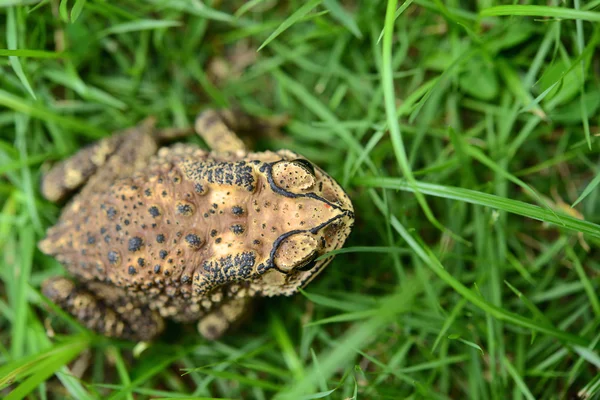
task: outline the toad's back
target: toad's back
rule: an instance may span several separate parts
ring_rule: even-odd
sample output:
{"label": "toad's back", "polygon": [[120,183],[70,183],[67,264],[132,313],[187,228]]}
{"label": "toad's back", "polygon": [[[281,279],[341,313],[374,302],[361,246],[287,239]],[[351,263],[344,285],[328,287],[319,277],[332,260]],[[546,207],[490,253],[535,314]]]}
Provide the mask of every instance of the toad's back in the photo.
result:
{"label": "toad's back", "polygon": [[118,286],[156,293],[177,286],[177,294],[185,297],[201,295],[225,282],[251,280],[268,266],[274,242],[284,233],[307,227],[313,227],[334,217],[338,211],[313,198],[298,199],[282,196],[267,190],[268,183],[261,171],[267,163],[282,159],[281,155],[270,152],[245,154],[241,159],[231,155],[221,158],[191,146],[177,145],[171,148],[163,148],[155,159],[131,177],[117,180],[107,191],[75,199],[62,215],[58,224],[49,230],[47,238],[41,244],[42,250],[54,256],[75,275],[85,280],[101,280]]}

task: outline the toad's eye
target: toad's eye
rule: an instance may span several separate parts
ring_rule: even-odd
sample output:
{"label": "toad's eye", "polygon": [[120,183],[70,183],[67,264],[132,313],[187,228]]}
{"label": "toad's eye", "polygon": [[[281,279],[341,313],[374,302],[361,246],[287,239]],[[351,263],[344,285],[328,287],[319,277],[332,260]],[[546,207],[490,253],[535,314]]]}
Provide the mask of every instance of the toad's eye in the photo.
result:
{"label": "toad's eye", "polygon": [[301,166],[308,172],[312,175],[315,176],[315,170],[313,165],[308,160],[304,159],[296,159],[291,161],[291,163]]}
{"label": "toad's eye", "polygon": [[293,270],[305,270],[318,256],[319,242],[314,236],[307,233],[298,233],[284,239],[280,244],[275,253],[274,262],[278,269],[283,272],[287,273]]}
{"label": "toad's eye", "polygon": [[297,193],[311,189],[315,185],[316,181],[315,171],[313,166],[309,161],[302,159],[298,159],[290,161],[280,161],[274,164],[272,168],[273,183],[280,188],[293,193]]}

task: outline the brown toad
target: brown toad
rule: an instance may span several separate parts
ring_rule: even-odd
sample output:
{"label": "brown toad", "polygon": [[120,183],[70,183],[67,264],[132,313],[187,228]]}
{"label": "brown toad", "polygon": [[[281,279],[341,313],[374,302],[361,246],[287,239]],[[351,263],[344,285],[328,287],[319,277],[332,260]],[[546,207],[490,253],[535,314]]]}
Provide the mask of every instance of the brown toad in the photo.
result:
{"label": "brown toad", "polygon": [[257,120],[227,111],[207,110],[197,118],[195,129],[213,150],[206,151],[190,144],[177,144],[159,149],[159,142],[190,134],[185,130],[156,130],[151,120],[97,142],[55,166],[42,180],[42,194],[55,202],[81,186],[80,191],[65,207],[57,224],[49,229],[39,248],[62,263],[74,278],[53,277],[42,284],[43,294],[81,321],[86,327],[108,336],[147,341],[163,331],[163,317],[182,322],[198,321],[199,333],[208,338],[217,338],[245,314],[250,300],[260,296],[291,295],[315,277],[334,257],[316,258],[330,251],[342,247],[352,227],[354,216],[351,201],[340,186],[322,170],[289,150],[249,152],[233,131],[256,126]]}

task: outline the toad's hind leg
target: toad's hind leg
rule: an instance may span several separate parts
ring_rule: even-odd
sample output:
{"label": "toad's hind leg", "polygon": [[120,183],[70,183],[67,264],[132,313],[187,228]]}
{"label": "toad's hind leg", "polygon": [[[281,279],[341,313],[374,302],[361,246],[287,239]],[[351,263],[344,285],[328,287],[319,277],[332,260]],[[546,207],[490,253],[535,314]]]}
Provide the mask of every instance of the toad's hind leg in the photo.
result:
{"label": "toad's hind leg", "polygon": [[164,328],[164,322],[161,316],[138,302],[133,298],[127,297],[121,289],[98,282],[94,282],[86,287],[66,278],[58,277],[49,279],[43,283],[42,290],[43,294],[78,320],[89,329],[106,336],[131,340],[137,340],[148,341],[160,334]]}
{"label": "toad's hind leg", "polygon": [[86,183],[82,193],[105,190],[117,178],[127,176],[146,162],[157,150],[157,139],[154,134],[154,118],[148,118],[136,126],[98,141],[80,150],[69,158],[56,164],[42,177],[41,190],[43,196],[50,201],[58,201],[63,199],[70,193]]}
{"label": "toad's hind leg", "polygon": [[236,298],[222,305],[200,319],[197,325],[198,330],[201,335],[207,339],[211,340],[215,340],[222,336],[227,331],[236,325],[248,314],[250,302],[250,298]]}

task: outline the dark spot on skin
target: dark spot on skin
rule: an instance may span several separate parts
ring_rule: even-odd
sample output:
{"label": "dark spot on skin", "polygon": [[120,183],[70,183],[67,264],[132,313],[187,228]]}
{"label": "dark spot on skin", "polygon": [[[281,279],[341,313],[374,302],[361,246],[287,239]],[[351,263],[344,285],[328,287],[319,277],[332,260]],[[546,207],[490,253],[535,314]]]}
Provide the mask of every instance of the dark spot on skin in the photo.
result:
{"label": "dark spot on skin", "polygon": [[151,189],[147,188],[146,190],[145,188],[144,194],[147,196],[151,196],[152,194],[152,193]]}
{"label": "dark spot on skin", "polygon": [[100,230],[100,234],[102,234],[102,235],[106,233],[107,229],[104,227],[103,226]]}
{"label": "dark spot on skin", "polygon": [[151,216],[155,218],[161,215],[159,208],[156,206],[151,206],[148,210]]}
{"label": "dark spot on skin", "polygon": [[163,196],[161,197],[166,197],[167,195],[167,193],[164,189],[161,194]]}
{"label": "dark spot on skin", "polygon": [[169,259],[167,262],[171,264],[173,263],[173,259]]}
{"label": "dark spot on skin", "polygon": [[109,207],[106,211],[107,216],[109,220],[113,220],[116,216],[117,214],[117,210],[113,207]]}
{"label": "dark spot on skin", "polygon": [[204,191],[203,185],[199,184],[201,183],[196,183],[194,187],[196,193],[203,193]]}
{"label": "dark spot on skin", "polygon": [[161,266],[159,265],[155,265],[153,270],[155,273],[159,273],[160,271]]}
{"label": "dark spot on skin", "polygon": [[120,224],[117,224],[116,227],[115,226],[117,233],[119,230],[120,232],[122,228]]}
{"label": "dark spot on skin", "polygon": [[217,234],[218,233],[216,229],[212,229],[214,230],[211,230],[210,235],[211,237],[215,237]]}
{"label": "dark spot on skin", "polygon": [[124,223],[127,227],[130,223],[130,220],[126,219],[125,218]]}
{"label": "dark spot on skin", "polygon": [[253,241],[253,244],[258,245],[261,243],[259,239],[258,241],[257,239]]}
{"label": "dark spot on skin", "polygon": [[217,238],[215,241],[215,243],[219,244],[223,241],[222,240],[221,238]]}
{"label": "dark spot on skin", "polygon": [[244,213],[244,209],[242,207],[238,206],[233,206],[232,209],[232,213],[235,215],[243,215]]}
{"label": "dark spot on skin", "polygon": [[186,275],[185,275],[181,278],[181,282],[185,284],[189,282],[190,282],[190,277]]}
{"label": "dark spot on skin", "polygon": [[144,267],[145,266],[145,262],[144,258],[140,258],[142,257],[138,258],[137,262],[140,267]]}
{"label": "dark spot on skin", "polygon": [[215,203],[213,203],[212,206],[215,210],[216,209],[218,208],[218,205]]}
{"label": "dark spot on skin", "polygon": [[129,265],[128,270],[129,275],[135,275],[137,272],[134,266],[130,266]]}
{"label": "dark spot on skin", "polygon": [[189,234],[185,236],[185,240],[191,248],[198,249],[201,245],[202,243],[200,238],[195,234]]}
{"label": "dark spot on skin", "polygon": [[244,232],[244,228],[242,225],[238,224],[235,224],[231,226],[230,229],[234,234],[238,235],[243,233]]}
{"label": "dark spot on skin", "polygon": [[87,239],[87,243],[91,245],[95,243],[96,241],[95,237],[90,235]]}
{"label": "dark spot on skin", "polygon": [[161,259],[165,259],[167,257],[168,253],[166,250],[161,250],[160,249],[159,256]]}
{"label": "dark spot on skin", "polygon": [[108,235],[105,235],[104,238],[105,243],[110,243],[111,239],[112,238]]}
{"label": "dark spot on skin", "polygon": [[157,224],[155,223],[154,222],[151,226],[152,228],[156,228]]}
{"label": "dark spot on skin", "polygon": [[165,241],[165,236],[162,234],[158,234],[156,237],[156,241],[159,243],[164,243]]}
{"label": "dark spot on skin", "polygon": [[120,259],[118,252],[114,251],[109,251],[108,254],[108,260],[110,264],[114,264],[113,265],[118,263]]}
{"label": "dark spot on skin", "polygon": [[193,215],[194,211],[194,208],[192,204],[186,203],[178,203],[176,207],[176,213],[185,216],[189,216]]}
{"label": "dark spot on skin", "polygon": [[142,238],[136,236],[129,239],[128,246],[128,250],[132,252],[138,251],[142,248],[143,242]]}

